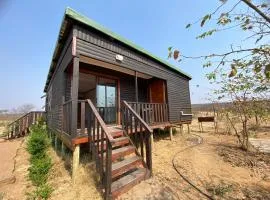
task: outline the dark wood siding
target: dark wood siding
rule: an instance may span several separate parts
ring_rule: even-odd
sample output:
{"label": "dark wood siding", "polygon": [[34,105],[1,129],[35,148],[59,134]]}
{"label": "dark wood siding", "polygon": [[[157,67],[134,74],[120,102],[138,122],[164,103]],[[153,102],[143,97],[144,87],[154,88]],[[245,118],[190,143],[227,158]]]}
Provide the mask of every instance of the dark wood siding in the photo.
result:
{"label": "dark wood siding", "polygon": [[[93,30],[89,31],[80,26],[74,26],[74,32],[77,36],[77,53],[93,58],[118,65],[159,78],[166,80],[167,82],[168,101],[169,107],[169,118],[171,122],[177,122],[180,118],[180,111],[184,111],[186,113],[190,113],[191,111],[190,95],[189,90],[189,79],[183,75],[178,74],[170,70],[165,66],[160,63],[156,62],[149,58],[143,55],[138,52],[134,52],[134,50],[109,38],[105,35],[101,33],[97,33]],[[131,100],[132,95],[134,97],[133,91],[129,90],[133,85],[133,81],[132,81],[121,84],[124,95],[123,98],[126,98],[126,100]],[[120,63],[115,60],[116,54],[120,54],[124,56],[124,61]],[[127,80],[122,80],[123,82]]]}
{"label": "dark wood siding", "polygon": [[47,116],[48,127],[55,130],[61,130],[61,122],[62,124],[61,117],[62,109],[63,97],[71,98],[69,92],[66,96],[66,91],[71,90],[66,87],[70,87],[71,83],[71,81],[67,79],[67,74],[64,72],[69,63],[71,62],[72,58],[72,33],[70,33],[66,41],[65,42],[63,49],[59,58],[57,62],[56,69],[51,80],[49,85],[48,88],[47,96],[50,96],[51,101],[50,104],[50,108],[47,108]]}

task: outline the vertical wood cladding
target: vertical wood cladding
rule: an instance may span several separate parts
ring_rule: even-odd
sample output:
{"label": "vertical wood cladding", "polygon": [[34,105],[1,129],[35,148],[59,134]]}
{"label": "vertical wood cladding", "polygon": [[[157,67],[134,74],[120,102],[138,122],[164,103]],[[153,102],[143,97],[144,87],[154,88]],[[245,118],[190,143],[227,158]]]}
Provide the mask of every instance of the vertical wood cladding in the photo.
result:
{"label": "vertical wood cladding", "polygon": [[47,117],[48,127],[55,130],[61,130],[62,118],[61,120],[62,109],[63,97],[65,97],[70,98],[70,94],[65,94],[68,89],[66,86],[68,86],[69,87],[71,83],[70,80],[67,80],[67,74],[64,72],[69,63],[71,62],[72,58],[72,33],[70,33],[66,41],[65,42],[63,49],[57,61],[56,69],[50,81],[50,83],[48,87],[48,91],[51,91],[50,94],[47,91],[47,95],[50,95],[51,101],[51,105],[50,108],[47,108]]}
{"label": "vertical wood cladding", "polygon": [[[79,54],[110,63],[120,65],[124,67],[156,77],[161,79],[166,80],[167,84],[168,100],[169,108],[169,121],[174,122],[179,121],[180,117],[180,111],[184,111],[184,113],[191,113],[191,107],[189,85],[189,79],[183,75],[178,74],[168,69],[167,67],[160,63],[152,60],[152,59],[137,52],[121,43],[111,39],[107,36],[101,33],[97,33],[96,31],[92,30],[90,31],[80,26],[74,26],[75,31],[77,35],[77,45],[76,49]],[[121,99],[129,101],[134,101],[135,93],[134,79],[130,78],[130,79],[120,79],[121,83]],[[124,56],[122,63],[117,62],[115,58],[116,54],[120,54]],[[147,99],[147,96],[142,96],[141,99]],[[145,87],[141,87],[141,91],[146,89]]]}

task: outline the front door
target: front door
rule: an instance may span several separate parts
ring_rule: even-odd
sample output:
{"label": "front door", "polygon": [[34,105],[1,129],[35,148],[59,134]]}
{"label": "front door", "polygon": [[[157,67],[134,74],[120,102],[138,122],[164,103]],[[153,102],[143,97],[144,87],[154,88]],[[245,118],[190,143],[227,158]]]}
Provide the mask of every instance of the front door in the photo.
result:
{"label": "front door", "polygon": [[116,104],[117,103],[116,80],[99,77],[98,76],[97,92],[97,96],[96,94],[97,99],[96,106],[99,112],[99,113],[106,124],[115,124],[116,122],[117,111]]}

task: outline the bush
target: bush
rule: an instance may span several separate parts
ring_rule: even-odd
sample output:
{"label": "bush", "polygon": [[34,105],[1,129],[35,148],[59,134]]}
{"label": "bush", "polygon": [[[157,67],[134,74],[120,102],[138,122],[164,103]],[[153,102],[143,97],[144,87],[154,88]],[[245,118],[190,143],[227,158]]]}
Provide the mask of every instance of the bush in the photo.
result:
{"label": "bush", "polygon": [[31,165],[28,170],[29,170],[29,177],[33,184],[33,185],[37,186],[36,190],[28,195],[29,199],[48,199],[53,190],[47,183],[48,175],[49,177],[49,172],[52,166],[52,162],[50,157],[48,156],[47,151],[50,143],[47,134],[46,128],[45,126],[40,124],[36,124],[31,127],[31,133],[27,143],[27,149],[30,154],[31,154],[31,158],[30,159]]}
{"label": "bush", "polygon": [[47,136],[46,130],[45,130],[38,125],[34,125],[32,130],[31,130],[32,132],[27,144],[27,149],[33,158],[36,157],[44,157],[44,154],[46,154],[46,151],[49,146],[49,140]]}
{"label": "bush", "polygon": [[48,156],[45,156],[40,159],[34,159],[32,160],[32,164],[29,169],[29,177],[31,181],[32,181],[34,185],[38,186],[44,184],[47,180],[49,171],[52,165],[51,160]]}

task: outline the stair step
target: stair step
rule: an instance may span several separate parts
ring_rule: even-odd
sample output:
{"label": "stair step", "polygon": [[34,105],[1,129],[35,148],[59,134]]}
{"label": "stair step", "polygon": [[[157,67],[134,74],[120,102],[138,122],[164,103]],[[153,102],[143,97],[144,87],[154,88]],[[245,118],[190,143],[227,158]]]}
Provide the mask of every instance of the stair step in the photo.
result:
{"label": "stair step", "polygon": [[[135,153],[135,147],[134,147],[130,145],[131,146],[126,146],[116,149],[112,150],[112,162],[113,162],[122,157],[129,155],[133,153]],[[106,153],[104,151],[104,158],[106,157]],[[101,154],[98,155],[101,157]]]}
{"label": "stair step", "polygon": [[122,137],[123,135],[123,130],[118,130],[120,131],[115,131],[111,132],[111,134],[113,138]]}
{"label": "stair step", "polygon": [[141,181],[145,179],[147,171],[145,168],[141,168],[117,180],[112,183],[111,191],[112,193],[112,197],[115,198],[131,189],[131,188],[137,184]]}
{"label": "stair step", "polygon": [[129,144],[129,138],[127,137],[121,137],[113,139],[115,140],[115,144],[114,142],[113,147],[123,146],[124,145]]}
{"label": "stair step", "polygon": [[[118,137],[120,138],[115,138],[115,142],[112,147],[114,148],[117,147],[123,146],[127,144],[129,144],[129,138],[127,137]],[[104,140],[104,150],[108,149],[107,148],[106,142]],[[101,142],[100,140],[99,149],[99,153],[101,150],[101,146],[102,148]],[[96,140],[95,145],[97,148],[97,142]]]}
{"label": "stair step", "polygon": [[[116,132],[112,132],[110,133],[114,139],[116,139],[123,136],[123,131],[114,131]],[[95,141],[97,141],[98,139],[96,134],[95,137]],[[101,139],[101,134],[99,134],[99,140],[102,140]],[[105,136],[104,137],[105,139]]]}
{"label": "stair step", "polygon": [[139,156],[135,156],[133,157],[127,158],[122,161],[118,162],[112,164],[112,178],[114,178],[123,174],[131,170],[132,169],[134,169],[139,166],[142,162],[141,158]]}
{"label": "stair step", "polygon": [[[112,136],[114,138],[123,136],[123,130],[113,130],[111,131],[110,132],[110,133]],[[80,134],[81,133],[81,129],[77,129],[77,133]],[[88,134],[87,128],[85,128],[85,130],[84,134]],[[97,134],[95,137],[95,140],[97,140]],[[101,133],[99,134],[100,136],[101,139]]]}

